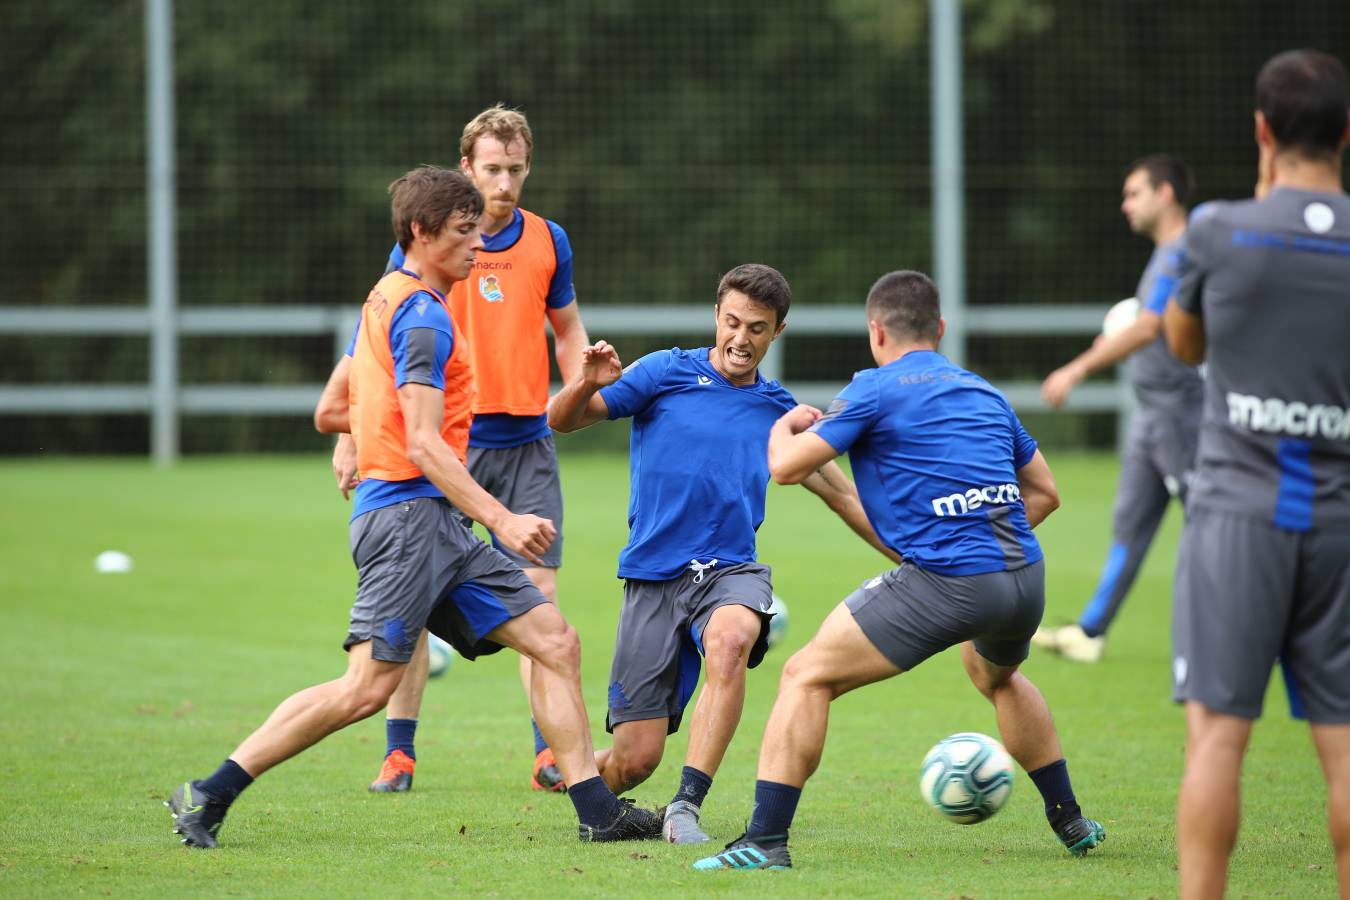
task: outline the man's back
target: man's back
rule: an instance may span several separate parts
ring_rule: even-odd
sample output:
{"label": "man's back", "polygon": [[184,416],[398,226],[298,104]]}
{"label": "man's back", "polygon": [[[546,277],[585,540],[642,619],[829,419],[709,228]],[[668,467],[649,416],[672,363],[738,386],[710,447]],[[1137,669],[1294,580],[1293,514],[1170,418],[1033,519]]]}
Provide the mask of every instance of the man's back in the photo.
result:
{"label": "man's back", "polygon": [[954,365],[934,351],[915,350],[880,368],[861,371],[812,429],[840,452],[848,451],[859,493],[868,517],[883,541],[916,565],[947,575],[967,575],[1014,569],[1042,559],[1041,550],[1028,525],[1016,472],[1030,461],[1037,448],[1002,395],[980,377]]}
{"label": "man's back", "polygon": [[1179,299],[1183,307],[1203,316],[1207,347],[1208,379],[1203,430],[1192,502],[1233,512],[1257,515],[1291,531],[1350,520],[1350,198],[1281,188],[1262,200],[1210,204],[1196,211],[1188,237]]}

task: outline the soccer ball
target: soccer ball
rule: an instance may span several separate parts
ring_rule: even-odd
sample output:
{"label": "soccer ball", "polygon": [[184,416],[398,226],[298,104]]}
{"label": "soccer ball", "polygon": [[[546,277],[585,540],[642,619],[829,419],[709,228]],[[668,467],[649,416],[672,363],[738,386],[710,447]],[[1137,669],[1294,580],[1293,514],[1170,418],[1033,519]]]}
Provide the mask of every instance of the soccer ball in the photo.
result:
{"label": "soccer ball", "polygon": [[788,627],[788,610],[786,605],[778,595],[772,594],[772,602],[768,611],[774,614],[770,622],[767,643],[768,647],[772,648],[783,641]]}
{"label": "soccer ball", "polygon": [[1140,308],[1140,303],[1136,298],[1130,297],[1118,302],[1111,307],[1104,318],[1101,333],[1104,338],[1109,338],[1128,328],[1137,319]]}
{"label": "soccer ball", "polygon": [[939,742],[924,758],[920,774],[920,790],[925,801],[937,812],[953,822],[965,825],[981,822],[994,815],[1006,803],[1012,788],[1012,760],[1002,745],[991,737],[978,733],[957,733]]}
{"label": "soccer ball", "polygon": [[435,635],[428,633],[428,642],[429,662],[428,673],[429,677],[438,677],[444,675],[450,667],[454,657],[454,652],[451,645]]}

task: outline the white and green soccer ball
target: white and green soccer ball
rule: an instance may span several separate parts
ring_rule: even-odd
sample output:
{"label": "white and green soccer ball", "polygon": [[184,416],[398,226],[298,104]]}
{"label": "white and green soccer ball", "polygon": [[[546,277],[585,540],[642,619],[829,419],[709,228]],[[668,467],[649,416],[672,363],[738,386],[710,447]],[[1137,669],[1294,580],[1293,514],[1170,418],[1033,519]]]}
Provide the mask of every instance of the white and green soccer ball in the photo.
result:
{"label": "white and green soccer ball", "polygon": [[925,801],[937,812],[949,820],[964,825],[974,824],[990,818],[1004,806],[1011,792],[1013,780],[1013,763],[1005,748],[995,739],[981,733],[957,733],[946,738],[933,747],[923,760],[920,775],[920,791]]}
{"label": "white and green soccer ball", "polygon": [[444,675],[452,664],[455,654],[450,644],[435,635],[428,633],[428,648],[429,662],[428,673],[429,677],[438,677]]}
{"label": "white and green soccer ball", "polygon": [[772,648],[782,642],[786,634],[788,626],[788,611],[787,606],[781,598],[774,594],[768,611],[774,614],[770,622],[767,643],[768,647]]}

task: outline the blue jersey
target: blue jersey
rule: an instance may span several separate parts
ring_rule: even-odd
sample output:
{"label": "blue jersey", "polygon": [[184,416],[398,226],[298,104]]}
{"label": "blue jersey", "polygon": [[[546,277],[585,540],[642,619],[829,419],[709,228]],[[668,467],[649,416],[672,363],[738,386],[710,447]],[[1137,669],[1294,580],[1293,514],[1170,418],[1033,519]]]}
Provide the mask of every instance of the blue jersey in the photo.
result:
{"label": "blue jersey", "polygon": [[[395,313],[389,329],[390,350],[394,363],[394,380],[396,390],[411,382],[445,390],[445,367],[454,349],[454,328],[445,307],[443,294],[439,299],[424,292],[418,292],[407,299]],[[443,497],[442,493],[424,474],[402,481],[385,481],[371,478],[363,479],[357,486],[354,497],[352,519],[376,509],[418,497]]]}
{"label": "blue jersey", "polygon": [[811,429],[840,453],[849,453],[853,475],[867,517],[882,541],[909,562],[942,575],[970,575],[1016,569],[1040,560],[1043,555],[1026,517],[1016,472],[1033,458],[1037,445],[1021,424],[1004,396],[980,377],[954,365],[935,351],[912,351],[881,368],[859,371]]}
{"label": "blue jersey", "polygon": [[611,419],[631,416],[629,542],[619,556],[618,577],[648,580],[673,579],[694,560],[705,563],[714,558],[722,565],[756,561],[755,534],[763,519],[768,481],[767,449],[769,432],[776,419],[796,405],[792,396],[776,382],[757,376],[754,384],[737,388],[726,380],[710,363],[708,347],[687,351],[678,348],[650,353],[628,367],[619,381],[600,390]]}

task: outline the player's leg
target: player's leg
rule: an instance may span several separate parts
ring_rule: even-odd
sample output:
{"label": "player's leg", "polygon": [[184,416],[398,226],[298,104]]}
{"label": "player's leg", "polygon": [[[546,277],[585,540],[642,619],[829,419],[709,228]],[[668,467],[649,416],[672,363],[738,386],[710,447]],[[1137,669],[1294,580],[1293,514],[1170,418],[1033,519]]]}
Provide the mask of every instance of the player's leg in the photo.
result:
{"label": "player's leg", "polygon": [[1182,535],[1175,580],[1172,624],[1174,699],[1186,703],[1187,739],[1184,771],[1178,800],[1177,837],[1181,892],[1184,897],[1221,897],[1226,882],[1228,861],[1238,834],[1240,768],[1253,721],[1260,716],[1272,668],[1288,630],[1298,572],[1299,535],[1251,519],[1191,506]]}
{"label": "player's leg", "polygon": [[1189,900],[1223,897],[1226,885],[1228,861],[1236,844],[1240,814],[1240,772],[1253,720],[1213,711],[1192,700],[1186,704],[1187,734],[1185,764],[1178,802],[1177,823],[1178,860],[1181,896]]}
{"label": "player's leg", "polygon": [[[532,717],[531,724],[534,737],[534,748],[535,758],[531,781],[531,789],[561,792],[566,790],[566,783],[536,721]],[[522,570],[551,603],[557,606],[557,572],[555,568],[529,567]],[[520,655],[519,671],[526,698],[529,703],[532,678],[532,664],[529,657]]]}
{"label": "player's leg", "polygon": [[1075,624],[1039,630],[1033,640],[1036,645],[1077,662],[1097,662],[1104,653],[1105,635],[1131,588],[1165,513],[1171,496],[1150,455],[1149,419],[1141,413],[1132,422],[1121,464],[1113,510],[1112,541],[1096,587]]}
{"label": "player's leg", "polygon": [[386,707],[386,754],[379,774],[369,787],[371,792],[406,792],[412,785],[416,759],[415,736],[423,694],[427,682],[429,666],[428,634],[424,629],[398,687],[391,696]]}
{"label": "player's leg", "polygon": [[1328,786],[1328,826],[1336,858],[1339,885],[1342,896],[1350,895],[1350,724],[1313,724],[1312,736],[1319,754]]}
{"label": "player's leg", "polygon": [[577,812],[582,841],[603,841],[656,838],[660,833],[660,817],[657,813],[621,803],[598,772],[580,681],[580,645],[576,633],[552,603],[543,602],[492,630],[487,637],[532,658],[530,696],[533,716],[553,753]]}
{"label": "player's leg", "polygon": [[[729,602],[713,609],[701,631],[706,676],[690,721],[689,743],[678,789],[666,811],[663,832],[668,842],[680,844],[707,842],[710,838],[699,826],[702,805],[740,720],[744,705],[746,674],[752,650],[768,631],[766,621],[760,612],[736,602]],[[734,575],[722,580],[744,581]]]}
{"label": "player's leg", "polygon": [[647,780],[660,764],[669,730],[669,717],[663,714],[660,718],[622,721],[613,725],[613,741],[610,747],[597,751],[596,762],[601,775],[616,795],[633,789]]}
{"label": "player's leg", "polygon": [[184,845],[205,848],[215,847],[217,832],[231,804],[260,775],[333,733],[382,709],[402,676],[403,663],[373,659],[369,641],[349,647],[347,670],[342,677],[292,694],[206,779],[182,783],[167,802]]}
{"label": "player's leg", "polygon": [[819,765],[826,737],[830,702],[839,696],[861,686],[894,676],[902,672],[866,635],[846,603],[839,604],[826,618],[814,637],[785,663],[776,697],[761,743],[753,812],[745,834],[720,853],[694,863],[698,869],[791,867],[786,843],[804,784]]}

